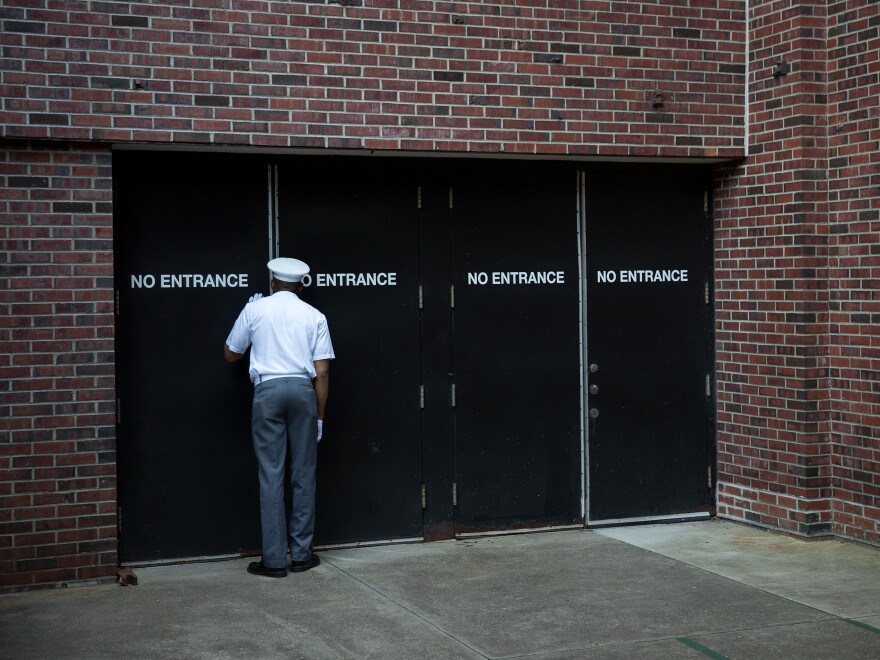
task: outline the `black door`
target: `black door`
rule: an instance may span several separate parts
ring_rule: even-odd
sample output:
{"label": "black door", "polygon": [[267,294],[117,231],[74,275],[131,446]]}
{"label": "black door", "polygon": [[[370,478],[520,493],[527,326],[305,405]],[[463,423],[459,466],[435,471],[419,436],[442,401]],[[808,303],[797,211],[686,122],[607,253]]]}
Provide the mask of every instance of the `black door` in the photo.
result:
{"label": "black door", "polygon": [[246,158],[227,158],[124,152],[114,156],[115,209],[114,214],[114,250],[116,262],[119,423],[118,463],[121,518],[120,557],[127,562],[259,551],[260,542],[256,469],[250,435],[251,390],[245,360],[232,366],[224,362],[222,348],[231,326],[252,291],[266,289],[265,264],[269,255],[268,180],[266,164]]}
{"label": "black door", "polygon": [[316,543],[320,545],[421,536],[422,530],[422,450],[420,408],[419,255],[418,187],[408,170],[389,163],[379,169],[373,160],[357,159],[341,163],[334,159],[283,161],[278,168],[280,255],[298,257],[311,265],[311,278],[301,297],[326,315],[336,356],[331,366],[330,395],[326,414],[324,437],[319,446],[317,500]]}
{"label": "black door", "polygon": [[709,421],[711,399],[708,395],[710,311],[707,299],[709,239],[704,199],[707,181],[704,169],[668,167],[665,171],[603,168],[586,174],[587,330],[589,411],[589,522],[707,512],[710,488]]}
{"label": "black door", "polygon": [[460,532],[573,524],[581,520],[581,474],[580,335],[577,190],[576,173],[570,169],[502,167],[459,169],[454,178],[451,215],[454,295],[454,382],[456,530]]}

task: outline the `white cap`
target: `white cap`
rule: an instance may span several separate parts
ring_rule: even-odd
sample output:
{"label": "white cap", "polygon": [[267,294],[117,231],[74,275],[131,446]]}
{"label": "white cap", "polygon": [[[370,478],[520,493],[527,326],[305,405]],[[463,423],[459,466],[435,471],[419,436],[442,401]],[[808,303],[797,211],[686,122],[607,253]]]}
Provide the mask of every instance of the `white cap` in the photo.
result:
{"label": "white cap", "polygon": [[290,258],[276,258],[268,262],[267,266],[276,280],[288,282],[301,282],[304,275],[308,274],[310,270],[309,266],[301,260]]}

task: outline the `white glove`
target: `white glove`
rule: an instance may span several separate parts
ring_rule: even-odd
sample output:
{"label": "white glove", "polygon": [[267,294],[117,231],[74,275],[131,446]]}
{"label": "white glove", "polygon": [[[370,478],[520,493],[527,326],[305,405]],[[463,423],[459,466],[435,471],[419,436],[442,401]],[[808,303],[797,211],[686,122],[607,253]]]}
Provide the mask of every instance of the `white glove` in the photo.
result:
{"label": "white glove", "polygon": [[319,443],[322,437],[323,429],[323,420],[318,419],[320,420],[317,420],[317,440]]}
{"label": "white glove", "polygon": [[249,297],[248,302],[249,303],[255,302],[263,297],[263,294],[259,293],[255,293],[255,294]]}

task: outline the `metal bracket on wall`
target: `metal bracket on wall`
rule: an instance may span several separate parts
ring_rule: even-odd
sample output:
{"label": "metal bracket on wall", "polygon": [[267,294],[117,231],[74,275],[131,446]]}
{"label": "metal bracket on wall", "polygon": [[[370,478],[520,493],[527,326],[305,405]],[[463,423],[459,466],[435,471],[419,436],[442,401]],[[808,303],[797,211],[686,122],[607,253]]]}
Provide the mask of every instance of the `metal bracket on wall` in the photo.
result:
{"label": "metal bracket on wall", "polygon": [[425,408],[425,390],[424,385],[420,385],[420,395],[419,393],[420,408],[423,409]]}
{"label": "metal bracket on wall", "polygon": [[710,374],[706,374],[705,379],[705,389],[706,395],[707,397],[711,397],[712,393],[711,392],[711,381]]}
{"label": "metal bracket on wall", "polygon": [[423,484],[421,487],[421,507],[423,510],[427,508],[426,486]]}
{"label": "metal bracket on wall", "polygon": [[451,386],[451,406],[454,407],[456,406],[456,387],[454,383]]}
{"label": "metal bracket on wall", "polygon": [[423,309],[424,300],[423,295],[423,288],[421,284],[420,283],[418,290],[418,307],[420,310]]}
{"label": "metal bracket on wall", "polygon": [[455,289],[454,285],[450,285],[450,308],[454,309],[455,307]]}
{"label": "metal bracket on wall", "polygon": [[457,483],[453,481],[452,488],[452,497],[453,507],[458,506],[458,502]]}
{"label": "metal bracket on wall", "polygon": [[707,470],[707,485],[710,490],[712,489],[712,467],[708,465]]}

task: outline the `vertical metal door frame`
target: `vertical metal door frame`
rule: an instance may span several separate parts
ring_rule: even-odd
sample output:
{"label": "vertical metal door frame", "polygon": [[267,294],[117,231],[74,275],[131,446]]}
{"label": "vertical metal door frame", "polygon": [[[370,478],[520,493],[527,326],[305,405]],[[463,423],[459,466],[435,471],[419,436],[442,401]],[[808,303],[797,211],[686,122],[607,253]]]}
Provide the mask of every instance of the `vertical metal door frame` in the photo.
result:
{"label": "vertical metal door frame", "polygon": [[587,280],[586,245],[586,171],[580,170],[577,177],[577,221],[579,277],[580,347],[579,363],[581,418],[581,466],[582,482],[581,512],[584,525],[588,525],[589,505],[589,442],[588,425],[586,421],[588,391],[586,385],[586,373],[588,349],[587,320],[587,298],[588,293]]}
{"label": "vertical metal door frame", "polygon": [[268,261],[278,256],[280,236],[279,235],[279,217],[278,204],[279,200],[278,179],[278,165],[267,164],[268,180],[268,186],[267,190],[268,200],[268,230],[269,235],[268,256]]}

